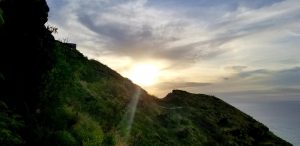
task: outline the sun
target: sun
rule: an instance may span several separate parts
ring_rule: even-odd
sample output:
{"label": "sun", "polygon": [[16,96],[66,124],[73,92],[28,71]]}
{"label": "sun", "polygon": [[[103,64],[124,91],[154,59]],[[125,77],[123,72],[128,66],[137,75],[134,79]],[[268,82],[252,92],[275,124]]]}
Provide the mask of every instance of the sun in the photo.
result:
{"label": "sun", "polygon": [[138,65],[134,65],[129,71],[127,77],[135,83],[142,86],[150,86],[156,83],[160,71],[158,67],[152,64],[136,64]]}

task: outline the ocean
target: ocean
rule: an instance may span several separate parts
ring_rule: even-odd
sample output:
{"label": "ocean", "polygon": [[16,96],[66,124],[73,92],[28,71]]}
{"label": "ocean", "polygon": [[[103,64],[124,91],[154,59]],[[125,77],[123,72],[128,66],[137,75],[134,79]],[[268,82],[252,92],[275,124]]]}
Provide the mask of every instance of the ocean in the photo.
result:
{"label": "ocean", "polygon": [[244,100],[240,98],[238,99],[231,98],[231,99],[222,99],[240,110],[253,117],[253,118],[267,126],[274,134],[291,143],[295,146],[300,146],[300,100]]}

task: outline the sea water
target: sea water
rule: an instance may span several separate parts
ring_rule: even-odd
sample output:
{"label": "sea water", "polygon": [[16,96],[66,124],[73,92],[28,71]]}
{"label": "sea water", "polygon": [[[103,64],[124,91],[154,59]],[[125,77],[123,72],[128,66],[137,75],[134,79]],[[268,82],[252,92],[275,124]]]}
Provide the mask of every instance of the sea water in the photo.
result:
{"label": "sea water", "polygon": [[253,117],[253,118],[267,126],[274,134],[291,143],[295,146],[300,146],[300,101],[298,100],[245,100],[237,99],[239,100],[231,99],[225,99],[225,101],[234,106],[240,110]]}

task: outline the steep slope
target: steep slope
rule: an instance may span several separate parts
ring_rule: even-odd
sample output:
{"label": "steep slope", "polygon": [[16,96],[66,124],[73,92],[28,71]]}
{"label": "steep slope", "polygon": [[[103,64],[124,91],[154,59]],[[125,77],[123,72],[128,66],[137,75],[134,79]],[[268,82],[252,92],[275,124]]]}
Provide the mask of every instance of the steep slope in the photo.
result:
{"label": "steep slope", "polygon": [[[0,27],[1,46],[0,63],[0,145],[58,145],[62,146],[85,145],[175,145],[256,145],[275,145],[282,146],[290,144],[272,134],[265,126],[233,107],[215,97],[205,95],[188,93],[184,91],[175,90],[162,100],[150,95],[144,90],[108,67],[94,60],[89,60],[75,49],[73,44],[64,43],[54,40],[50,32],[44,25],[47,19],[48,8],[44,0],[7,0],[0,5],[3,12],[3,23]],[[19,25],[29,20],[24,27]]]}
{"label": "steep slope", "polygon": [[[199,94],[192,94],[184,91],[176,90],[169,94],[163,99],[158,99],[150,95],[142,89],[106,66],[94,60],[89,60],[73,48],[69,48],[67,44],[56,42],[56,46],[54,50],[56,64],[47,77],[47,86],[43,92],[45,98],[51,94],[57,95],[47,102],[47,107],[40,107],[40,112],[46,111],[47,115],[44,120],[49,121],[44,125],[48,128],[48,124],[53,126],[53,133],[49,133],[43,141],[46,140],[51,143],[62,145],[155,145],[250,145],[256,146],[265,145],[291,145],[274,135],[265,126],[233,107],[215,97]],[[50,106],[52,102],[54,102],[56,106]],[[50,100],[54,99],[58,100],[55,102]],[[52,138],[53,134],[56,139]],[[59,128],[55,126],[61,125]]]}
{"label": "steep slope", "polygon": [[[262,124],[221,100],[215,97],[199,94],[192,94],[184,91],[176,90],[169,94],[163,99],[158,99],[150,95],[142,89],[106,66],[96,61],[87,59],[80,53],[74,49],[70,48],[65,44],[57,42],[54,51],[56,63],[49,75],[51,78],[48,83],[49,87],[45,89],[45,94],[49,94],[54,91],[59,91],[58,98],[64,114],[63,116],[70,117],[71,121],[65,121],[67,125],[61,129],[66,134],[75,139],[74,143],[93,144],[100,145],[203,145],[251,145],[255,146],[266,145],[291,145],[274,135]],[[57,118],[61,117],[54,117],[53,123],[56,123]]]}
{"label": "steep slope", "polygon": [[[170,123],[175,122],[172,129],[175,135],[174,140],[180,138],[180,143],[184,142],[184,145],[255,145],[288,145],[288,144],[275,136],[262,124],[256,121],[252,118],[226,103],[216,97],[200,94],[192,94],[185,91],[175,90],[166,96],[160,103],[161,106],[168,107],[174,107],[165,110],[161,116],[163,123]],[[170,124],[166,124],[169,128]]]}

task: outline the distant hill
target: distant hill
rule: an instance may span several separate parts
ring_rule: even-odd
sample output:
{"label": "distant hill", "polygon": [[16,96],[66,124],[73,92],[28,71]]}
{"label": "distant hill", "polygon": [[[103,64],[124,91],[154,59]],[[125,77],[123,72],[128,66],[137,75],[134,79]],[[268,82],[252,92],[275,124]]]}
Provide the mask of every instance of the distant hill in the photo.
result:
{"label": "distant hill", "polygon": [[78,145],[97,146],[119,145],[154,146],[192,145],[203,146],[289,146],[292,145],[271,133],[267,127],[230,105],[215,97],[201,94],[194,94],[179,90],[174,90],[162,100],[150,95],[144,90],[105,65],[94,60],[90,60],[81,53],[77,51],[74,44],[63,43],[55,40],[48,29],[44,25],[47,20],[48,7],[44,0],[7,0],[0,3],[0,7],[4,13],[0,15],[3,19],[0,29],[0,44],[1,48],[0,61],[0,145],[45,145],[74,146]]}

